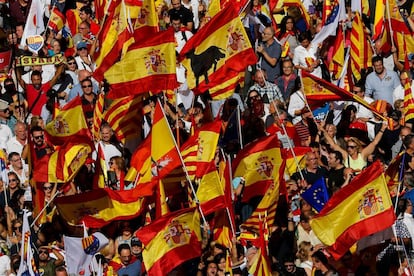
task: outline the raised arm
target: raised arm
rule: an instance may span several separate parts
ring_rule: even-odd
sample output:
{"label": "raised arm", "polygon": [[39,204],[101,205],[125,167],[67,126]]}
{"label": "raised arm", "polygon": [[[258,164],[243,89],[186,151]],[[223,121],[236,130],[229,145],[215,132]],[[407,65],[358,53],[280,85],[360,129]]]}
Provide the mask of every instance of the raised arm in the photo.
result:
{"label": "raised arm", "polygon": [[361,154],[365,161],[368,157],[368,156],[374,152],[376,147],[380,141],[384,132],[387,127],[387,122],[384,121],[382,125],[381,129],[376,135],[373,141],[361,151]]}

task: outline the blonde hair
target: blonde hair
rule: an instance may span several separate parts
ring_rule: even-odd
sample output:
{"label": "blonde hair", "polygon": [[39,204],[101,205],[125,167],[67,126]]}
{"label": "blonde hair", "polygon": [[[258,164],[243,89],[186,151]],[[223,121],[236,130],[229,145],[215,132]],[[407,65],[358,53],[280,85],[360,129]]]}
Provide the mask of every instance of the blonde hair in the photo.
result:
{"label": "blonde hair", "polygon": [[312,245],[310,242],[306,241],[303,241],[299,244],[298,248],[297,257],[301,260],[299,261],[303,262],[308,260],[312,249]]}

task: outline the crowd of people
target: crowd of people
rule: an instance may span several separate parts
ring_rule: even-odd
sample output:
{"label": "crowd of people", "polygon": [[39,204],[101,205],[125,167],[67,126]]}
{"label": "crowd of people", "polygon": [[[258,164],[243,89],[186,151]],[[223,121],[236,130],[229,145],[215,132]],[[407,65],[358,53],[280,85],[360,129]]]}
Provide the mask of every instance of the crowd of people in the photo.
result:
{"label": "crowd of people", "polygon": [[[279,196],[275,221],[269,228],[267,248],[261,248],[240,238],[246,230],[240,227],[256,208],[262,197],[257,195],[246,202],[243,198],[244,177],[234,177],[233,186],[236,234],[228,247],[214,240],[212,230],[206,225],[202,225],[202,254],[175,268],[170,275],[254,275],[252,268],[262,249],[266,251],[270,266],[267,275],[412,275],[412,253],[414,242],[414,222],[412,205],[414,198],[414,146],[413,119],[406,119],[407,111],[406,87],[414,84],[414,51],[405,53],[408,61],[399,60],[400,54],[393,45],[387,51],[382,38],[375,41],[372,67],[362,69],[360,80],[349,79],[351,92],[371,105],[370,109],[358,102],[346,101],[329,102],[316,108],[308,106],[300,75],[302,71],[336,83],[328,65],[332,58],[333,36],[325,40],[322,45],[312,43],[314,35],[322,29],[323,1],[306,0],[296,5],[286,5],[280,0],[271,11],[265,0],[226,2],[240,5],[242,21],[259,62],[246,67],[244,82],[227,99],[215,100],[206,93],[196,96],[187,85],[188,69],[177,63],[177,79],[180,85],[176,91],[174,103],[161,94],[143,100],[137,140],[129,144],[121,144],[110,124],[103,122],[100,126],[100,135],[93,137],[96,148],[70,183],[33,182],[36,170],[57,148],[47,138],[45,126],[53,121],[56,104],[61,108],[71,101],[80,97],[85,119],[89,127],[93,127],[98,95],[110,89],[110,85],[98,82],[92,77],[96,68],[94,57],[99,48],[98,36],[101,27],[95,16],[96,2],[86,0],[66,1],[52,1],[44,14],[49,15],[57,8],[66,16],[66,26],[58,31],[48,27],[42,36],[45,42],[37,54],[20,45],[32,1],[14,0],[0,4],[0,49],[11,50],[13,59],[2,80],[0,99],[0,148],[3,152],[5,166],[1,167],[0,204],[0,275],[17,275],[23,256],[21,251],[23,216],[25,210],[33,211],[36,196],[44,198],[46,219],[40,223],[32,216],[31,236],[37,268],[42,275],[68,275],[65,259],[63,236],[83,236],[83,227],[70,225],[61,218],[53,201],[58,197],[80,194],[92,190],[98,163],[98,147],[102,148],[108,175],[105,187],[116,191],[133,189],[135,184],[124,179],[130,166],[131,154],[150,133],[156,102],[161,101],[167,118],[177,140],[182,144],[199,128],[218,117],[223,125],[216,158],[218,166],[224,155],[233,160],[247,145],[267,136],[276,135],[282,148],[291,149],[301,148],[306,150],[294,173],[285,172],[284,181],[274,180],[274,185],[286,185],[286,193]],[[326,179],[326,186],[330,197],[351,183],[352,179],[378,159],[385,169],[391,162],[400,162],[400,187],[393,195],[397,219],[392,234],[370,247],[352,249],[336,262],[312,230],[310,222],[317,213],[300,195],[321,178]],[[144,245],[135,234],[146,222],[145,212],[137,218],[113,222],[98,230],[109,239],[109,244],[96,255],[94,263],[103,266],[105,275],[145,275],[146,269],[142,254]],[[212,0],[155,0],[160,30],[174,29],[177,55],[197,31],[210,22],[209,9]],[[15,67],[14,58],[22,56],[52,57],[61,54],[65,57],[64,63]],[[412,34],[414,16],[412,0],[397,1],[399,12]],[[339,24],[348,40],[355,12],[351,9],[351,1],[346,1],[347,19]],[[174,194],[168,202],[171,211],[180,209],[188,199]],[[373,15],[362,14],[366,34],[372,34]],[[206,218],[214,226],[214,215]]]}

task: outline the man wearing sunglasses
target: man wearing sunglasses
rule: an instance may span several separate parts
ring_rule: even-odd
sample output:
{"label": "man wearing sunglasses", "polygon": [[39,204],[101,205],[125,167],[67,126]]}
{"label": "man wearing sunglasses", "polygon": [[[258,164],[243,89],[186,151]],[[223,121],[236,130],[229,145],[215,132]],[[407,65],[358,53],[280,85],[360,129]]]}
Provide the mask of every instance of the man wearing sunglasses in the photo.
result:
{"label": "man wearing sunglasses", "polygon": [[42,159],[44,156],[52,154],[54,150],[53,151],[53,146],[49,145],[45,140],[44,134],[44,130],[40,127],[36,126],[31,129],[31,138],[33,142],[35,155],[34,157],[35,161]]}
{"label": "man wearing sunglasses", "polygon": [[[41,275],[46,276],[50,276],[55,275],[55,270],[56,268],[64,263],[64,258],[57,248],[50,248],[46,246],[41,246],[38,251],[39,267],[40,276]],[[49,253],[53,253],[54,255],[57,259],[50,257]]]}

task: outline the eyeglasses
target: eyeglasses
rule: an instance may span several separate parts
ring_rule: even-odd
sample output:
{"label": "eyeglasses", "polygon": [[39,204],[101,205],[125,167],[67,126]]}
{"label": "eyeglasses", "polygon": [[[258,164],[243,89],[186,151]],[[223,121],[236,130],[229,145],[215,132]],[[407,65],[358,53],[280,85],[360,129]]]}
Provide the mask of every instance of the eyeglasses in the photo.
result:
{"label": "eyeglasses", "polygon": [[36,140],[40,139],[44,139],[44,136],[42,135],[38,136],[34,136],[33,138]]}
{"label": "eyeglasses", "polygon": [[71,65],[75,65],[77,63],[73,62],[69,62],[66,64]]}
{"label": "eyeglasses", "polygon": [[39,254],[49,254],[49,251],[47,250],[39,250]]}
{"label": "eyeglasses", "polygon": [[44,186],[43,189],[43,190],[47,191],[45,190],[52,190],[52,187],[54,186]]}
{"label": "eyeglasses", "polygon": [[7,112],[11,112],[10,111],[7,107],[6,109],[0,110],[1,111],[5,113]]}
{"label": "eyeglasses", "polygon": [[83,47],[78,49],[79,51],[83,50],[87,50],[87,48]]}
{"label": "eyeglasses", "polygon": [[9,182],[17,182],[17,179],[9,179]]}
{"label": "eyeglasses", "polygon": [[13,229],[14,231],[19,230],[21,233],[22,229],[22,225],[18,226],[13,226]]}
{"label": "eyeglasses", "polygon": [[93,86],[91,85],[84,85],[86,86],[82,86],[82,88],[91,88]]}
{"label": "eyeglasses", "polygon": [[357,147],[358,146],[352,145],[347,145],[347,148],[349,148],[353,149]]}

